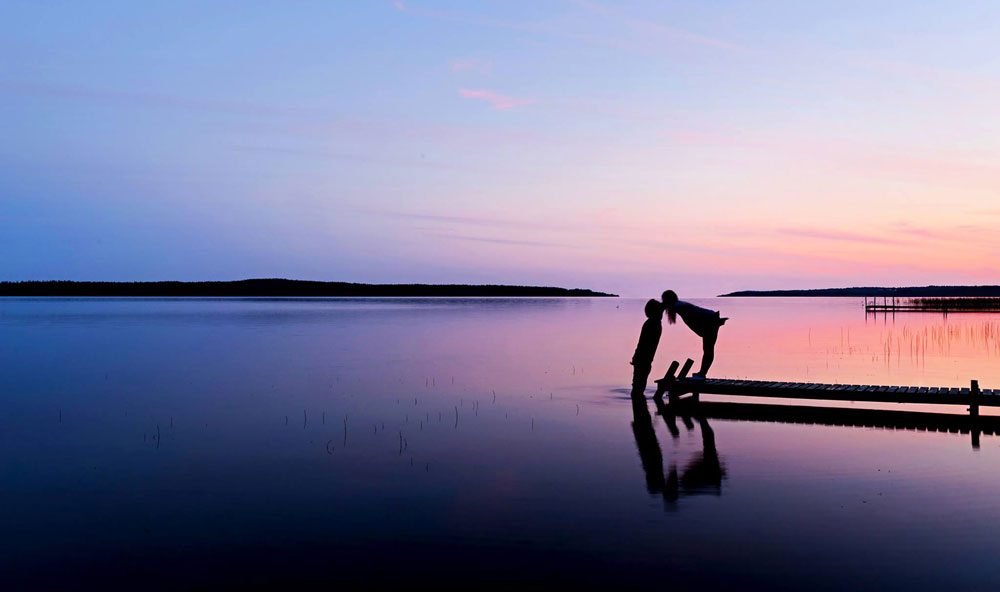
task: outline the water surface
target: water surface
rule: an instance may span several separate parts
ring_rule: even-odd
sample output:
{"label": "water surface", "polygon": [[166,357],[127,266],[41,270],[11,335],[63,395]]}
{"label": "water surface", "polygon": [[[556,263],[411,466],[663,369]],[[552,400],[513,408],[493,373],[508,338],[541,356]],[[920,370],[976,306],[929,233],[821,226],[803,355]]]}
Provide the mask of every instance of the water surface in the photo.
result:
{"label": "water surface", "polygon": [[[985,589],[1000,581],[994,532],[1000,510],[999,441],[989,435],[973,450],[967,434],[724,420],[676,422],[677,434],[649,402],[647,420],[628,400],[629,360],[642,322],[641,301],[617,299],[362,299],[356,300],[182,299],[12,299],[0,301],[0,571],[17,588],[79,588],[82,581],[123,588],[258,586],[464,588],[493,585],[658,588],[708,587]],[[714,376],[782,380],[965,387],[975,377],[986,388],[1000,388],[1000,316],[987,314],[867,316],[854,299],[726,299],[697,301],[732,318],[721,331]],[[684,327],[666,325],[653,374],[675,359],[698,358],[700,346]]]}

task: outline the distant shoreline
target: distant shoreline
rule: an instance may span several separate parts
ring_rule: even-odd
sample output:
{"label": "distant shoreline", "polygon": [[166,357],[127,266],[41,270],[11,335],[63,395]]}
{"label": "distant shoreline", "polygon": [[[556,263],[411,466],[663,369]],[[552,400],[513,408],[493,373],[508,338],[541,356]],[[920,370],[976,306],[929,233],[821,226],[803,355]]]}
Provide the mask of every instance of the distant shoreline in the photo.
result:
{"label": "distant shoreline", "polygon": [[534,286],[442,284],[371,284],[293,280],[275,278],[231,281],[183,282],[173,281],[143,282],[103,282],[49,281],[0,282],[0,297],[618,297],[617,295],[584,289]]}
{"label": "distant shoreline", "polygon": [[934,286],[912,287],[858,287],[797,290],[750,290],[738,291],[719,295],[719,297],[871,297],[875,296],[886,297],[1000,297],[1000,285],[987,285],[985,286]]}

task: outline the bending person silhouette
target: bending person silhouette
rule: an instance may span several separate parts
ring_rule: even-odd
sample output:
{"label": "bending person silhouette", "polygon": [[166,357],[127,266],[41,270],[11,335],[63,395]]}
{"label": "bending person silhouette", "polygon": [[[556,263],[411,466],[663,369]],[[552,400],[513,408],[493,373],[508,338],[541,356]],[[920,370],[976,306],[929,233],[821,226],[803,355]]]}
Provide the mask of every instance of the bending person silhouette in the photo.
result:
{"label": "bending person silhouette", "polygon": [[647,319],[642,326],[639,339],[634,354],[630,363],[633,367],[632,397],[644,397],[648,376],[651,370],[651,366],[662,332],[662,322],[663,308],[657,300],[649,300],[645,306],[645,314]]}
{"label": "bending person silhouette", "polygon": [[719,312],[703,308],[684,301],[679,301],[675,292],[671,290],[665,290],[662,295],[663,306],[667,313],[669,323],[674,324],[678,315],[693,332],[703,339],[703,355],[700,370],[690,377],[697,379],[704,379],[714,360],[714,351],[719,329],[729,318],[721,317]]}

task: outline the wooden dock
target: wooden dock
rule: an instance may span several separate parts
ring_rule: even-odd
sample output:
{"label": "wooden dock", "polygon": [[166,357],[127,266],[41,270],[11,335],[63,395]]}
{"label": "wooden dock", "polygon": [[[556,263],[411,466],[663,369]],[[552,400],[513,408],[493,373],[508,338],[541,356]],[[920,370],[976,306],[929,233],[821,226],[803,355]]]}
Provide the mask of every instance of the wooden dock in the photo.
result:
{"label": "wooden dock", "polygon": [[880,302],[877,297],[864,297],[864,306],[866,314],[906,312],[919,312],[960,313],[964,312],[975,313],[989,312],[993,313],[1000,312],[1000,298],[969,297],[937,298],[932,297],[924,298],[902,298],[883,296]]}
{"label": "wooden dock", "polygon": [[899,304],[870,304],[865,306],[865,312],[873,314],[877,313],[916,312],[939,313],[982,313],[986,312],[993,313],[1000,312],[1000,308],[991,306],[979,308],[969,307],[927,306],[921,305]]}
{"label": "wooden dock", "polygon": [[1000,407],[1000,389],[979,389],[978,381],[972,380],[968,388],[814,383],[725,379],[694,379],[686,377],[694,361],[688,359],[678,373],[679,362],[674,361],[663,378],[655,381],[658,386],[653,398],[662,398],[666,394],[672,404],[688,393],[696,400],[700,394],[836,401],[944,405],[966,405],[970,416],[978,416],[980,406]]}

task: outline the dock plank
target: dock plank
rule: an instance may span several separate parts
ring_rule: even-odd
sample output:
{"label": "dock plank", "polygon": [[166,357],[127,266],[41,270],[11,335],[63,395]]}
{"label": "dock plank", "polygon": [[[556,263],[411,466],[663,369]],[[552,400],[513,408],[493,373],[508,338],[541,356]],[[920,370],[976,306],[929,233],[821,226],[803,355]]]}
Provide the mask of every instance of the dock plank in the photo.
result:
{"label": "dock plank", "polygon": [[[682,395],[687,393],[716,394],[757,397],[797,398],[821,401],[826,400],[856,401],[890,403],[967,405],[971,399],[970,387],[925,387],[894,385],[876,385],[758,380],[730,378],[713,378],[702,380],[694,380],[689,377],[675,379],[676,393]],[[980,405],[1000,407],[1000,389],[981,389],[979,397]]]}

